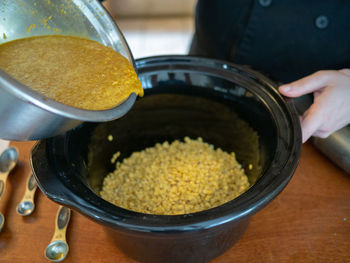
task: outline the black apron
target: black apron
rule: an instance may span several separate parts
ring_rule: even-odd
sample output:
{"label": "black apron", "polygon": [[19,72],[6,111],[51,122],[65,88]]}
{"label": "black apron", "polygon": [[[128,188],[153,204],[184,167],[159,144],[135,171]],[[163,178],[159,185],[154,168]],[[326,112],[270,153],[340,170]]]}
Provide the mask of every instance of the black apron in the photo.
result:
{"label": "black apron", "polygon": [[239,64],[247,65],[261,72],[277,82],[289,82],[300,78],[319,70],[349,68],[350,64],[350,0],[234,0],[199,0],[196,9],[196,30],[190,50],[190,55],[205,56],[230,61]]}

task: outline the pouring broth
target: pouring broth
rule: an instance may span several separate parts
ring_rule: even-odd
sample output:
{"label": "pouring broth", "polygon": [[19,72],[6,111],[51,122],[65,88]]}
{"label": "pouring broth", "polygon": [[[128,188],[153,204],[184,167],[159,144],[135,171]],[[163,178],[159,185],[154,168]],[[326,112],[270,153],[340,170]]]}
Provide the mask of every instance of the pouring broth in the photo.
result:
{"label": "pouring broth", "polygon": [[47,36],[39,36],[20,39],[8,42],[0,45],[0,68],[22,83],[30,88],[51,99],[73,107],[89,110],[103,110],[112,108],[122,103],[133,92],[140,96],[143,96],[143,90],[141,84],[133,67],[126,58],[110,47],[107,47],[96,41],[69,36],[53,35]]}

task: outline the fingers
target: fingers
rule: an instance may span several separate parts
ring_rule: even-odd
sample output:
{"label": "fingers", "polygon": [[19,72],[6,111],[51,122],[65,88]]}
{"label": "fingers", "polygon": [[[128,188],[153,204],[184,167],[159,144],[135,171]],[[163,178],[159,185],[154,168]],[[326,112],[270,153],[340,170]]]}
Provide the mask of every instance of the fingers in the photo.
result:
{"label": "fingers", "polygon": [[279,87],[280,92],[284,95],[290,97],[296,97],[313,92],[314,94],[314,103],[305,113],[301,119],[301,125],[303,138],[303,142],[307,141],[311,136],[315,136],[324,138],[329,136],[330,134],[348,124],[350,120],[350,99],[350,69],[344,69],[337,71],[320,71],[297,81]]}
{"label": "fingers", "polygon": [[284,95],[290,97],[298,97],[315,91],[324,88],[330,80],[334,77],[334,72],[336,71],[318,71],[318,72],[296,81],[288,84],[283,85],[279,87],[279,91]]}
{"label": "fingers", "polygon": [[303,143],[307,141],[320,127],[323,122],[323,118],[321,110],[317,110],[317,105],[313,104],[305,113],[301,120],[302,136],[302,141]]}

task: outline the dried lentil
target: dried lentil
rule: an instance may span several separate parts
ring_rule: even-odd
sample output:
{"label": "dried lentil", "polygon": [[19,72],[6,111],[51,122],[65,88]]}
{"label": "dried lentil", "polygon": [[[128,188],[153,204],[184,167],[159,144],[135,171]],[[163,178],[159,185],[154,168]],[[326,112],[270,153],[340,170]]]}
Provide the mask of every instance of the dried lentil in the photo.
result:
{"label": "dried lentil", "polygon": [[[184,142],[176,141],[171,143],[165,142],[132,154],[121,162],[117,162],[115,171],[107,175],[104,180],[101,197],[118,206],[131,210],[148,214],[173,215],[197,212],[218,206],[233,199],[248,189],[249,185],[248,179],[241,166],[237,161],[234,153],[227,153],[206,143],[200,138],[195,140],[185,137]],[[110,160],[114,163],[120,154],[118,151]]]}

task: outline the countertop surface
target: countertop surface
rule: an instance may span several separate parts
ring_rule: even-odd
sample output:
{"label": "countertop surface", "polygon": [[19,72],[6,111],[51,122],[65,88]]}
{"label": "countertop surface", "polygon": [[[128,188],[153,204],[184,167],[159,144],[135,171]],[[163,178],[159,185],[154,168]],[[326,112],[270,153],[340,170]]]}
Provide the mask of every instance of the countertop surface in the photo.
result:
{"label": "countertop surface", "polygon": [[[350,176],[339,169],[330,162],[309,143],[305,143],[303,147],[299,165],[292,179],[282,193],[265,208],[253,216],[246,232],[236,245],[224,254],[216,259],[211,263],[235,262],[350,262]],[[0,262],[48,262],[44,257],[44,251],[52,237],[54,229],[54,222],[58,206],[38,191],[35,198],[36,208],[35,212],[27,217],[21,217],[16,212],[16,206],[23,197],[26,178],[30,172],[29,157],[32,142],[10,143],[19,149],[20,157],[18,165],[8,178],[5,195],[0,204],[0,211],[4,212],[6,220],[5,226],[0,235]],[[102,226],[73,211],[67,234],[70,251],[64,262],[113,262],[126,263],[135,262],[120,252],[108,238]]]}

